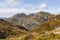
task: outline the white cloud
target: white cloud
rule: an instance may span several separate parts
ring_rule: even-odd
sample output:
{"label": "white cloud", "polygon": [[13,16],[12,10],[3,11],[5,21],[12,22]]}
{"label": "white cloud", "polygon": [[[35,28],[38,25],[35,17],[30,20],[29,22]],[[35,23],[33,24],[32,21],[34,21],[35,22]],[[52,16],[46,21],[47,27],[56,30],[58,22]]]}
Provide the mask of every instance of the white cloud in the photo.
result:
{"label": "white cloud", "polygon": [[15,13],[22,12],[24,9],[12,8],[0,8],[0,13]]}
{"label": "white cloud", "polygon": [[41,10],[42,9],[44,9],[48,6],[45,4],[46,3],[40,5]]}
{"label": "white cloud", "polygon": [[35,8],[33,7],[30,9],[35,10]]}
{"label": "white cloud", "polygon": [[2,7],[6,7],[8,6],[12,7],[17,6],[22,4],[22,1],[20,0],[5,0],[5,1],[0,3],[1,8]]}
{"label": "white cloud", "polygon": [[7,18],[12,16],[18,13],[28,13],[28,11],[22,8],[0,8],[0,17],[7,17]]}
{"label": "white cloud", "polygon": [[27,10],[31,10],[32,11],[36,9],[33,7],[24,8]]}
{"label": "white cloud", "polygon": [[[25,14],[35,13],[41,10],[29,10],[22,8],[0,8],[0,13],[10,13],[14,14],[19,13],[27,13]],[[33,7],[33,9],[34,9],[34,8]]]}
{"label": "white cloud", "polygon": [[5,2],[7,5],[14,6],[18,5],[20,2],[21,1],[11,0],[6,0]]}
{"label": "white cloud", "polygon": [[[22,13],[23,12],[28,14],[33,12],[37,11],[33,5],[34,4],[30,4],[23,6],[25,7],[19,8],[12,8],[14,7],[8,8],[6,6],[10,7],[8,6],[15,6],[21,3],[20,1],[22,0],[17,0],[19,1],[15,0],[5,0],[5,2],[4,3],[0,3],[0,6],[3,8],[0,8],[0,13]],[[5,7],[6,7],[6,8],[5,9]]]}

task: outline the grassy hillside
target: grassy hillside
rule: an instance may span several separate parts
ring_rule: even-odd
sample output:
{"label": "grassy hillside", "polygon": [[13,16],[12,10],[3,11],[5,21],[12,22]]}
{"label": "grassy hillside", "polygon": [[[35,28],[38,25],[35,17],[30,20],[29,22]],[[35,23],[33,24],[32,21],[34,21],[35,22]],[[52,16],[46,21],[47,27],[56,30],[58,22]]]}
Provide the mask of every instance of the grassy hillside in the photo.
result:
{"label": "grassy hillside", "polygon": [[[0,19],[0,39],[5,39],[5,40],[60,40],[60,34],[59,34],[60,30],[58,28],[60,27],[60,14],[59,15],[54,15],[48,19],[49,19],[46,21],[45,22],[39,23],[39,25],[33,28],[33,30],[29,30],[20,25],[15,25],[16,24],[11,23],[4,20],[3,19]],[[39,13],[38,13],[39,14]],[[34,18],[34,17],[33,18]],[[57,30],[58,29],[58,30]],[[59,31],[58,30],[59,30]]]}
{"label": "grassy hillside", "polygon": [[[40,24],[39,26],[36,27],[35,29],[31,31],[31,33],[23,38],[22,38],[23,40],[60,40],[60,34],[59,34],[60,30],[58,28],[57,31],[55,31],[56,28],[60,27],[60,14],[59,15],[54,16],[47,21]],[[59,31],[58,30],[59,30]],[[58,32],[58,33],[57,32]],[[57,34],[56,34],[57,33]]]}
{"label": "grassy hillside", "polygon": [[60,34],[54,34],[58,32],[53,31],[56,29],[54,28],[60,27],[60,15],[55,15],[57,16],[54,16],[47,21],[42,23],[33,30],[28,32],[27,31],[27,35],[26,33],[25,35],[14,38],[7,38],[9,39],[12,40],[10,39],[17,40],[60,40]]}
{"label": "grassy hillside", "polygon": [[44,31],[50,31],[54,29],[55,28],[60,26],[60,15],[57,15],[52,17],[47,21],[42,23],[33,30],[37,32]]}
{"label": "grassy hillside", "polygon": [[2,19],[0,19],[0,39],[4,39],[10,37],[15,37],[16,35],[16,38],[18,34],[19,36],[22,35],[26,34],[26,29],[21,26],[16,25],[12,23],[10,23]]}

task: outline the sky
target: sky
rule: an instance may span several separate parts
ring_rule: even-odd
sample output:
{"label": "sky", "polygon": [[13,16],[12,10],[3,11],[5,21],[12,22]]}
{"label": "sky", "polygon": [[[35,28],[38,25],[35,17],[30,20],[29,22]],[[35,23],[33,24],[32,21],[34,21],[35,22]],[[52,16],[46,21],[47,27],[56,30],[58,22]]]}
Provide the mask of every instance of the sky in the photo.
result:
{"label": "sky", "polygon": [[18,13],[27,13],[25,14],[35,13],[40,11],[44,11],[49,12],[53,14],[59,14],[60,12],[60,0],[0,0],[0,17],[6,17],[7,18],[12,16]]}

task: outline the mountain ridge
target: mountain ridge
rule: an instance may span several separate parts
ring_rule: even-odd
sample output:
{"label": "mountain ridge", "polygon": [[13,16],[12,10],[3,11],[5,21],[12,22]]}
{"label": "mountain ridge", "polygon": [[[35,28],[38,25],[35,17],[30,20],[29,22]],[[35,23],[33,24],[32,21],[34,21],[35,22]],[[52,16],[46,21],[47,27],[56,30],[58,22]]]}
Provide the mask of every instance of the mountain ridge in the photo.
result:
{"label": "mountain ridge", "polygon": [[[31,30],[36,26],[39,25],[40,21],[41,22],[47,21],[50,17],[54,16],[53,15],[47,12],[41,12],[43,11],[39,12],[35,14],[30,14],[30,17],[29,15],[22,17],[17,18],[13,16],[13,17],[7,19],[7,21],[8,21],[18,24],[16,25],[21,25],[25,27],[26,29]],[[20,13],[20,15],[21,15],[21,14]]]}

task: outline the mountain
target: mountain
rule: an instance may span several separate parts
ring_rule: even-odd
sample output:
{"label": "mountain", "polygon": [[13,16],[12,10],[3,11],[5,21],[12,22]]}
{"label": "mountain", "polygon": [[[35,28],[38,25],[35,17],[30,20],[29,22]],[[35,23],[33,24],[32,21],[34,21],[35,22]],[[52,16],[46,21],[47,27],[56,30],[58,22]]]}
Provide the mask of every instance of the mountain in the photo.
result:
{"label": "mountain", "polygon": [[[58,15],[56,15],[52,17],[47,21],[42,23],[33,30],[35,32],[40,32],[47,31],[51,31],[55,29],[56,31],[59,26],[60,28],[60,14]],[[58,30],[59,30],[59,29],[58,28]]]}
{"label": "mountain", "polygon": [[33,30],[33,28],[37,26],[41,23],[47,21],[51,16],[52,18],[53,14],[49,14],[51,13],[40,11],[42,12],[39,12],[35,14],[26,15],[23,13],[15,15],[14,16],[7,19],[7,21],[14,23],[18,25],[22,25],[23,27],[29,30]]}
{"label": "mountain", "polygon": [[19,13],[7,19],[6,20],[13,23],[18,25],[19,24],[20,25],[22,23],[23,19],[27,17],[25,13],[20,13],[19,15]]}
{"label": "mountain", "polygon": [[[60,34],[59,33],[60,32],[60,29],[59,28],[60,28],[60,14],[57,15],[54,15],[47,12],[39,12],[35,14],[31,14],[30,16],[28,15],[23,17],[21,16],[16,17],[16,15],[5,20],[4,19],[0,19],[0,39],[6,39],[6,40],[54,40],[55,39],[57,40],[57,39],[60,39]],[[19,22],[16,21],[16,22],[15,21],[14,22],[11,19],[13,19],[13,18],[18,18],[18,20]],[[20,14],[20,15],[22,15]],[[28,17],[29,16],[29,17]],[[9,21],[10,20],[10,21]],[[18,23],[18,24],[17,24]]]}
{"label": "mountain", "polygon": [[26,16],[29,17],[36,15],[34,13],[32,13],[28,15]]}
{"label": "mountain", "polygon": [[0,39],[6,39],[4,38],[15,36],[19,34],[21,35],[26,34],[27,29],[24,28],[20,25],[16,25],[12,23],[6,21],[2,19],[0,19]]}
{"label": "mountain", "polygon": [[60,14],[53,16],[49,19],[46,21],[42,23],[39,23],[41,24],[36,27],[31,31],[30,30],[30,34],[25,36],[26,37],[21,38],[24,40],[60,40]]}
{"label": "mountain", "polygon": [[17,18],[21,17],[25,17],[28,16],[24,13],[19,13],[17,14],[13,17],[17,17]]}

